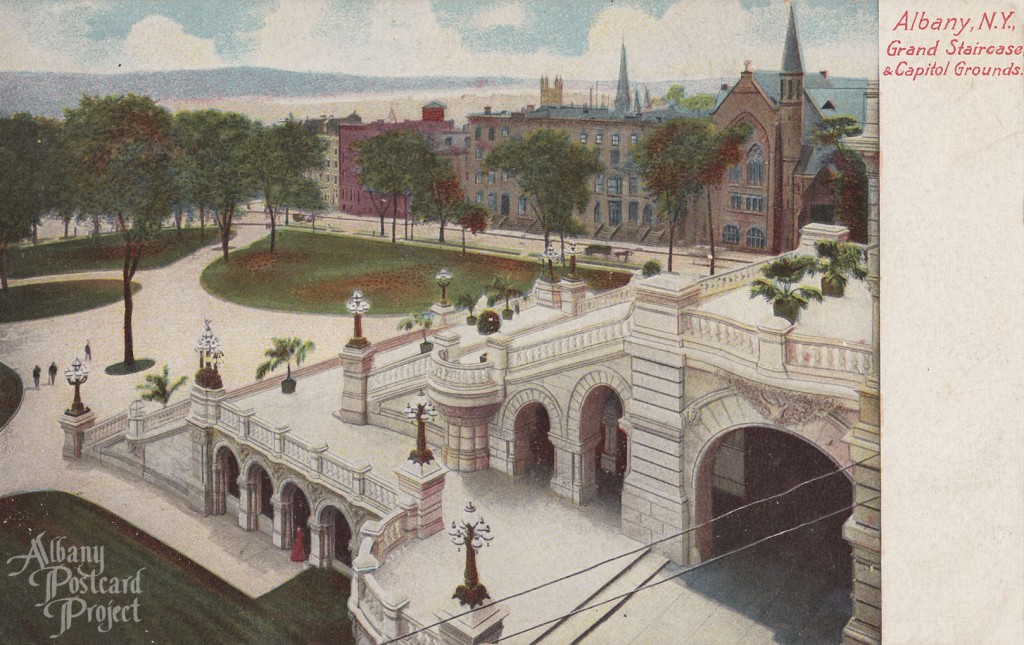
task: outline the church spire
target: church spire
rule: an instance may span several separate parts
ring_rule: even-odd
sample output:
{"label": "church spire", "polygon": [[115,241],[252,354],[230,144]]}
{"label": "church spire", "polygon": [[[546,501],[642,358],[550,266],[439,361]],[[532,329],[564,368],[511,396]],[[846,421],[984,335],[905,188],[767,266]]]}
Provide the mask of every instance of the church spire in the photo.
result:
{"label": "church spire", "polygon": [[802,61],[801,57],[796,25],[795,12],[792,4],[790,4],[789,20],[782,67],[782,73],[803,73]]}
{"label": "church spire", "polygon": [[616,96],[614,106],[614,111],[619,114],[625,114],[629,113],[631,106],[631,101],[627,69],[627,62],[625,46],[623,41],[621,52],[620,68]]}

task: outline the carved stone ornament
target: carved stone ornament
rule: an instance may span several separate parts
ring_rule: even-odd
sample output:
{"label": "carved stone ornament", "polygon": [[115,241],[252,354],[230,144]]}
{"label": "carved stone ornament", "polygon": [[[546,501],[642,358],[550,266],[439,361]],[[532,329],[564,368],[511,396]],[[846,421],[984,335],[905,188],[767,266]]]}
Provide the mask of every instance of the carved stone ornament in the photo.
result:
{"label": "carved stone ornament", "polygon": [[701,408],[692,406],[684,409],[682,413],[687,426],[695,426],[700,424],[701,412]]}
{"label": "carved stone ornament", "polygon": [[326,495],[326,491],[321,486],[313,484],[308,484],[306,492],[308,496],[309,505],[311,509],[315,509],[319,503]]}
{"label": "carved stone ornament", "polygon": [[754,406],[757,411],[767,418],[781,425],[790,426],[799,426],[828,415],[840,407],[840,403],[836,398],[825,396],[815,396],[779,389],[730,375],[724,375],[726,381],[746,400]]}

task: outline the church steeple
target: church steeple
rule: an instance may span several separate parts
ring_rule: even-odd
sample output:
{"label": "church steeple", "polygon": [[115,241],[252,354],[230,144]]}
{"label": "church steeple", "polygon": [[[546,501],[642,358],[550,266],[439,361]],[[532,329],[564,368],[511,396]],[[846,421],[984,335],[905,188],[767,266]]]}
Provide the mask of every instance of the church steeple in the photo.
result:
{"label": "church steeple", "polygon": [[792,4],[790,4],[790,9],[788,27],[782,66],[782,73],[803,73],[802,61],[801,57],[796,25],[795,14]]}
{"label": "church steeple", "polygon": [[616,96],[614,104],[614,111],[618,114],[626,114],[630,112],[631,104],[627,67],[626,50],[623,42],[621,50],[620,68]]}

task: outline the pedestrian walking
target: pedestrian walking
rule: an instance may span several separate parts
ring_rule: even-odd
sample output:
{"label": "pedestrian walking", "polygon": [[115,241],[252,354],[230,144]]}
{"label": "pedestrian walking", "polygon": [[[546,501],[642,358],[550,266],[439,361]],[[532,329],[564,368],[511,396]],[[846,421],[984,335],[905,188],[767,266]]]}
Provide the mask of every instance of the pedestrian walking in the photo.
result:
{"label": "pedestrian walking", "polygon": [[88,338],[84,349],[85,357],[87,361],[91,361],[92,355],[90,344]]}
{"label": "pedestrian walking", "polygon": [[51,364],[48,369],[49,375],[49,385],[55,385],[55,379],[58,372],[58,368],[54,360]]}
{"label": "pedestrian walking", "polygon": [[41,372],[41,369],[39,365],[36,365],[32,371],[35,388],[37,389],[39,388]]}

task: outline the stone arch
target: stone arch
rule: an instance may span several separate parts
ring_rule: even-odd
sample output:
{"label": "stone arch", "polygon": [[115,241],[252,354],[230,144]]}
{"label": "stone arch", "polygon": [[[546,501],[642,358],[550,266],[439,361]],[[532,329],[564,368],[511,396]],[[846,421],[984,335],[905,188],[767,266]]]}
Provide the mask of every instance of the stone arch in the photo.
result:
{"label": "stone arch", "polygon": [[499,425],[502,436],[508,439],[514,438],[515,432],[514,424],[517,415],[521,408],[530,403],[541,403],[547,411],[551,427],[551,434],[563,440],[569,440],[563,423],[562,408],[550,392],[541,386],[532,385],[518,391],[502,406]]}
{"label": "stone arch", "polygon": [[581,410],[587,396],[595,387],[603,385],[609,387],[615,391],[622,403],[624,416],[628,414],[632,396],[632,389],[627,380],[613,370],[607,367],[602,367],[593,370],[584,375],[577,383],[573,390],[566,408],[565,428],[579,427]]}
{"label": "stone arch", "polygon": [[356,520],[347,504],[333,495],[316,503],[311,518],[316,523],[310,523],[314,538],[310,555],[311,563],[324,568],[331,567],[335,562],[349,569],[358,546],[359,527]]}
{"label": "stone arch", "polygon": [[[265,532],[272,532],[271,526],[265,523],[262,527],[260,517],[264,516],[264,522],[272,522],[274,514],[272,503],[278,487],[274,481],[274,472],[267,461],[257,455],[251,455],[240,467],[240,478],[245,485],[240,487],[239,516],[239,525],[249,531],[263,530]],[[269,483],[268,489],[271,495],[267,495],[256,472],[257,465],[266,476]]]}
{"label": "stone arch", "polygon": [[276,488],[275,500],[274,539],[275,543],[283,549],[292,548],[298,527],[305,525],[303,531],[304,549],[307,557],[310,551],[311,539],[310,520],[315,517],[313,510],[314,505],[308,484],[303,479],[289,473],[282,477]]}
{"label": "stone arch", "polygon": [[228,513],[228,497],[231,496],[240,502],[241,498],[240,489],[242,485],[240,482],[242,469],[237,448],[222,438],[214,444],[211,453],[213,457],[213,514],[220,515]]}

